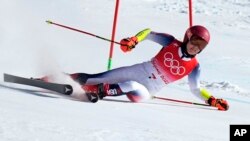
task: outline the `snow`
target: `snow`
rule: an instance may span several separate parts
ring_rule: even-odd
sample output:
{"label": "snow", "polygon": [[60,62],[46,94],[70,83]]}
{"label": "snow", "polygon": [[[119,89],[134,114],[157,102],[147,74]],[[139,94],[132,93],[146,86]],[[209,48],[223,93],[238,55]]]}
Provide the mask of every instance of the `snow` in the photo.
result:
{"label": "snow", "polygon": [[[229,126],[233,124],[249,124],[250,114],[249,108],[250,104],[250,91],[249,87],[250,81],[250,61],[248,43],[250,35],[250,0],[218,0],[206,1],[198,0],[193,2],[194,10],[194,24],[204,24],[211,32],[211,41],[208,47],[198,56],[202,67],[201,86],[205,87],[216,97],[227,99],[230,104],[230,109],[225,112],[219,111],[209,107],[197,106],[157,100],[149,100],[142,103],[132,103],[124,96],[107,98],[94,104],[73,99],[36,88],[4,83],[1,74],[0,91],[0,141],[42,141],[46,140],[55,141],[61,140],[68,141],[78,141],[82,140],[95,141],[143,141],[147,140],[154,141],[209,141],[214,140],[229,141]],[[78,72],[98,73],[106,70],[110,43],[93,37],[46,24],[46,19],[90,32],[111,39],[111,34],[115,2],[111,0],[97,0],[51,1],[47,0],[39,1],[27,0],[23,1],[13,0],[0,0],[0,45],[1,49],[0,56],[0,74],[7,73],[28,77],[38,77],[48,74],[56,74],[64,82],[73,83],[61,76],[61,72],[73,73]],[[155,31],[169,33],[181,40],[188,25],[187,1],[181,0],[128,0],[120,2],[120,6],[116,37],[117,41],[125,37],[131,36],[145,28],[150,28]],[[120,51],[119,46],[115,45],[113,61],[113,68],[135,64],[149,59],[161,49],[160,45],[146,41],[138,44],[136,49],[129,53],[125,54]],[[186,78],[169,85],[156,95],[158,96],[202,103],[189,92]],[[78,85],[74,83],[74,88],[77,88],[76,96],[82,95]]]}

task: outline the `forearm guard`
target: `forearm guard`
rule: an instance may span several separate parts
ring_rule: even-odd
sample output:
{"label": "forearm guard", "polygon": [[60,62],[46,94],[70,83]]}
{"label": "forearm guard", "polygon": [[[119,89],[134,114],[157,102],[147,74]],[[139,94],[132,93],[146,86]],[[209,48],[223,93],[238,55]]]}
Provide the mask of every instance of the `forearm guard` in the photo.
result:
{"label": "forearm guard", "polygon": [[138,41],[139,42],[143,40],[150,34],[151,30],[152,29],[146,28],[148,29],[145,29],[141,31],[135,35],[137,37]]}

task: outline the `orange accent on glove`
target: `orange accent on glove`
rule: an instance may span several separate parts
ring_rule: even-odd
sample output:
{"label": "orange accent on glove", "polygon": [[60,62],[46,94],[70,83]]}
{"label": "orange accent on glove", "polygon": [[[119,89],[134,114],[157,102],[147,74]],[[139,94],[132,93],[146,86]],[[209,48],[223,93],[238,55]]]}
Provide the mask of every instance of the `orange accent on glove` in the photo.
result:
{"label": "orange accent on glove", "polygon": [[226,100],[222,99],[217,99],[212,96],[208,99],[207,103],[208,101],[208,105],[209,104],[214,107],[217,107],[219,109],[217,110],[225,111],[229,109],[229,106]]}
{"label": "orange accent on glove", "polygon": [[123,52],[128,52],[132,50],[136,46],[138,42],[138,38],[136,36],[132,36],[134,37],[122,39],[120,42],[122,45],[120,47]]}

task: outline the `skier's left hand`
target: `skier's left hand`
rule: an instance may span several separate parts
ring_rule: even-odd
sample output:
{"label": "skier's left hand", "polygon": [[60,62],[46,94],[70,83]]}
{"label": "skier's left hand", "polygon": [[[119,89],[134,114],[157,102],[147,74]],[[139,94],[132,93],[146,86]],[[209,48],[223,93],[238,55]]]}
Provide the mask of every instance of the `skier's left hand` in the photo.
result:
{"label": "skier's left hand", "polygon": [[215,97],[211,96],[208,100],[207,102],[209,102],[207,103],[214,107],[217,107],[219,111],[220,110],[225,111],[229,109],[229,105],[226,100],[222,99],[216,99]]}
{"label": "skier's left hand", "polygon": [[138,42],[138,38],[135,36],[134,36],[130,38],[125,38],[120,41],[120,42],[122,45],[120,47],[123,52],[128,52],[132,50],[134,47],[135,49],[135,47]]}

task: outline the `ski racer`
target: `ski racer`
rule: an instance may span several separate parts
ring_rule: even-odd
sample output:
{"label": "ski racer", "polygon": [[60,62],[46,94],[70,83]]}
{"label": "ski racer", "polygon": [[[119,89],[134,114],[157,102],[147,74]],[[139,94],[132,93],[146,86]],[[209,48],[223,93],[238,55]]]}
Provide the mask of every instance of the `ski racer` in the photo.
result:
{"label": "ski racer", "polygon": [[199,62],[195,56],[203,51],[209,42],[210,38],[209,31],[204,27],[200,25],[196,25],[187,29],[187,30],[184,36],[183,42],[179,41],[173,36],[168,34],[155,32],[150,29],[145,29],[136,34],[136,35],[129,38],[122,39],[120,43],[122,44],[120,48],[124,52],[131,52],[136,46],[136,45],[144,40],[150,40],[159,44],[163,47],[151,60],[130,66],[122,67],[96,74],[79,73],[69,74],[73,79],[82,85],[82,87],[88,95],[91,102],[95,102],[99,99],[101,99],[106,96],[115,96],[126,95],[133,102],[139,102],[144,99],[148,98],[156,93],[168,84],[187,76],[191,92],[196,96],[210,105],[216,107],[220,110],[228,110],[229,106],[226,100],[222,99],[218,99],[213,96],[206,90],[199,85],[200,67]]}

